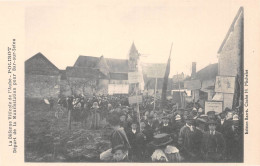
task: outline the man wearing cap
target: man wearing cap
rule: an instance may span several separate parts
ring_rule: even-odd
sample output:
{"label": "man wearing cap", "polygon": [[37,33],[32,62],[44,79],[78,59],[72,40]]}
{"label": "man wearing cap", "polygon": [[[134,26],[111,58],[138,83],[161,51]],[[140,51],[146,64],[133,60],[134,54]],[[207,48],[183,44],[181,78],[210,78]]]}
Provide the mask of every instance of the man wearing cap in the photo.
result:
{"label": "man wearing cap", "polygon": [[229,141],[230,145],[229,144],[230,148],[229,161],[234,162],[243,161],[241,160],[242,158],[243,153],[242,147],[243,149],[243,142],[242,133],[243,131],[242,126],[239,125],[239,116],[236,114],[234,114],[233,117],[232,131],[230,135],[232,136]]}
{"label": "man wearing cap", "polygon": [[221,112],[219,115],[219,117],[216,130],[223,134],[225,121],[226,120],[225,117],[225,112]]}
{"label": "man wearing cap", "polygon": [[201,149],[201,152],[204,160],[210,162],[219,162],[223,161],[224,157],[225,147],[226,149],[225,141],[223,136],[220,132],[216,131],[216,126],[217,124],[215,120],[211,119],[208,122],[209,131],[203,134]]}
{"label": "man wearing cap", "polygon": [[163,119],[163,121],[160,125],[159,131],[161,132],[159,133],[165,133],[169,134],[173,133],[173,130],[172,125],[169,121],[169,118],[166,116],[165,116],[161,119]]}
{"label": "man wearing cap", "polygon": [[185,124],[186,123],[183,123],[182,119],[180,114],[176,114],[173,125],[173,131],[174,135],[173,133],[174,142],[176,143],[178,142],[178,138],[180,130]]}
{"label": "man wearing cap", "polygon": [[181,154],[184,158],[185,161],[193,162],[199,160],[200,151],[197,147],[198,144],[197,141],[201,141],[196,139],[197,138],[199,133],[198,131],[194,126],[194,121],[193,117],[189,115],[188,117],[187,115],[186,123],[181,129],[178,138],[178,143],[180,148]]}
{"label": "man wearing cap", "polygon": [[208,111],[207,113],[208,119],[215,120],[216,118],[216,112],[214,111]]}
{"label": "man wearing cap", "polygon": [[137,121],[133,121],[131,125],[131,128],[126,131],[127,136],[130,144],[131,145],[131,149],[130,156],[134,157],[132,158],[136,158],[135,156],[138,152],[137,136],[140,131],[138,127],[138,123]]}
{"label": "man wearing cap", "polygon": [[154,120],[154,116],[152,115],[148,115],[146,123],[147,127],[149,127],[153,130],[154,130],[155,132],[156,128],[158,128],[159,124],[158,120]]}
{"label": "man wearing cap", "polygon": [[148,133],[149,140],[153,138],[149,138],[154,136],[152,135],[157,131],[159,127],[159,123],[158,120],[154,121],[154,116],[150,115],[147,117],[147,118],[145,130],[148,131],[149,135]]}

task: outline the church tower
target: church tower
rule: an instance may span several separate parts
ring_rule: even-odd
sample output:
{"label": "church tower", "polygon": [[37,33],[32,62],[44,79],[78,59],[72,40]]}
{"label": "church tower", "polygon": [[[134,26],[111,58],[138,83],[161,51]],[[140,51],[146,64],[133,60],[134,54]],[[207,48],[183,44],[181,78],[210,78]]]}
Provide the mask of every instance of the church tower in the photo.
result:
{"label": "church tower", "polygon": [[138,51],[135,46],[134,41],[130,49],[128,57],[129,61],[128,62],[128,68],[129,72],[131,72],[138,71],[138,67],[139,57],[140,55]]}

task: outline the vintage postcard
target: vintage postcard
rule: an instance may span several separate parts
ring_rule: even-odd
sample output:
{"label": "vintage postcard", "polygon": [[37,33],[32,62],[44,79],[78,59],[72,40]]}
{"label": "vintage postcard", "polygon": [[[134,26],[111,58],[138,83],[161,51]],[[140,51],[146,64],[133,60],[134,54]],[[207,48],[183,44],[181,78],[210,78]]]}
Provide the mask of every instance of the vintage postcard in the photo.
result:
{"label": "vintage postcard", "polygon": [[39,1],[0,1],[0,50],[1,84],[0,159],[0,165],[40,165],[137,164],[141,165],[156,164],[245,165],[260,165],[259,103],[257,95],[259,94],[260,52],[260,1],[234,1],[170,0],[160,1],[156,0],[132,1],[105,0],[95,1],[72,0],[56,1],[43,0]]}

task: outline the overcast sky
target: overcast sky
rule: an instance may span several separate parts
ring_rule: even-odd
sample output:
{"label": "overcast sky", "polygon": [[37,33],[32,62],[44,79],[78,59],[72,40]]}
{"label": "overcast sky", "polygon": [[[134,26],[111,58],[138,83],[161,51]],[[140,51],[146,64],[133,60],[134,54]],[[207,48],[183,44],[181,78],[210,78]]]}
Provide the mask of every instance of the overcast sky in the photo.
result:
{"label": "overcast sky", "polygon": [[202,68],[210,64],[217,62],[217,52],[240,6],[229,1],[218,1],[214,3],[206,1],[193,1],[189,0],[177,1],[154,1],[150,0],[141,2],[137,1],[100,1],[88,3],[83,1],[65,1],[46,4],[35,3],[30,5],[26,10],[26,18],[25,22],[26,36],[26,60],[40,51],[43,54],[60,69],[64,69],[68,66],[73,66],[79,55],[84,55],[100,57],[102,55],[108,58],[117,58],[126,59],[132,43],[134,42],[138,50],[142,55],[142,61],[150,63],[166,63],[169,55],[171,43],[173,42],[171,69],[171,75],[182,72],[186,74],[190,74],[192,61],[197,62],[197,71]]}

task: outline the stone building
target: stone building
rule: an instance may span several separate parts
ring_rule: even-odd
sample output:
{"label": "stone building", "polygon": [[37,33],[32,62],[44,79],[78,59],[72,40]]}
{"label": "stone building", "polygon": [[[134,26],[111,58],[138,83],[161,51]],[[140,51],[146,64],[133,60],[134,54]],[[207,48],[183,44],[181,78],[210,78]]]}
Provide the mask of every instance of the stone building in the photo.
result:
{"label": "stone building", "polygon": [[236,77],[236,84],[235,86],[236,88],[234,93],[219,93],[215,95],[221,96],[217,98],[220,98],[224,103],[224,108],[228,107],[230,108],[234,108],[234,107],[239,105],[239,103],[243,98],[243,66],[244,62],[243,60],[244,52],[243,54],[244,40],[244,20],[243,7],[240,7],[222,43],[218,51],[218,75],[221,76],[227,76]]}
{"label": "stone building", "polygon": [[58,97],[58,96],[60,92],[60,72],[58,68],[52,63],[41,53],[38,53],[25,61],[25,97],[32,98],[37,98],[54,97]]}
{"label": "stone building", "polygon": [[[79,56],[75,63],[73,67],[65,69],[68,76],[69,70],[82,71],[80,70],[90,73],[96,74],[100,77],[94,79],[93,75],[88,77],[87,75],[83,76],[82,74],[82,77],[89,79],[93,79],[99,82],[96,83],[97,88],[95,92],[95,94],[108,94],[108,89],[113,85],[115,88],[116,86],[120,87],[124,86],[124,87],[128,86],[128,60],[124,59],[120,59],[104,58],[104,56],[98,57],[84,56],[80,55],[82,56]],[[76,78],[77,76],[73,77]]]}

